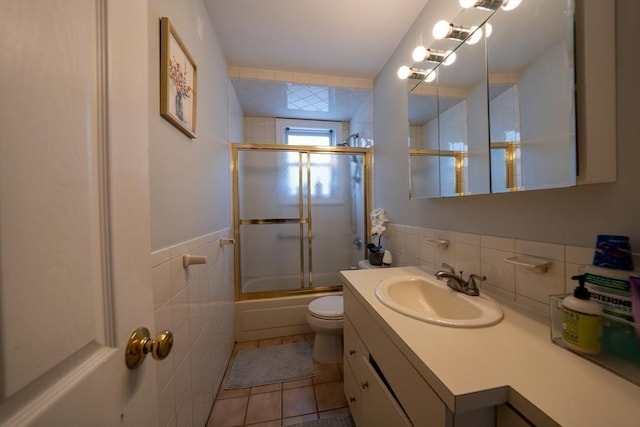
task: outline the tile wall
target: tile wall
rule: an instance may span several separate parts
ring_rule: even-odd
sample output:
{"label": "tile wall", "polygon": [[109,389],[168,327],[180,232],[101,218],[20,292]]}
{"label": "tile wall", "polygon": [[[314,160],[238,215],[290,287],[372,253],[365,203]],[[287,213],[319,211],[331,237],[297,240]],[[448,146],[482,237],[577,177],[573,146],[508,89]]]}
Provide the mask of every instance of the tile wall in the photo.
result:
{"label": "tile wall", "polygon": [[[230,237],[231,232],[228,228],[151,253],[151,257],[156,331],[170,329],[174,335],[174,346],[168,358],[156,363],[158,388],[159,425],[177,427],[204,426],[213,403],[215,395],[222,381],[225,369],[234,345],[233,326],[234,295],[233,284],[233,246],[219,246],[220,239]],[[192,265],[185,269],[181,261],[184,254],[207,256],[207,264]]]}
{"label": "tile wall", "polygon": [[[463,270],[465,278],[472,273],[486,276],[486,281],[480,283],[481,290],[502,301],[513,303],[520,307],[546,319],[548,315],[548,295],[572,292],[577,283],[571,279],[582,265],[591,264],[593,259],[593,248],[588,248],[448,231],[390,224],[383,237],[383,246],[392,252],[394,266],[420,265],[427,267],[434,272],[441,268],[442,263],[446,263],[454,267],[456,271]],[[551,263],[547,273],[541,273],[507,263],[503,260],[518,255],[527,255],[548,259]],[[430,244],[430,239],[441,239],[449,242],[447,249]],[[634,254],[635,265],[640,265],[640,254]]]}

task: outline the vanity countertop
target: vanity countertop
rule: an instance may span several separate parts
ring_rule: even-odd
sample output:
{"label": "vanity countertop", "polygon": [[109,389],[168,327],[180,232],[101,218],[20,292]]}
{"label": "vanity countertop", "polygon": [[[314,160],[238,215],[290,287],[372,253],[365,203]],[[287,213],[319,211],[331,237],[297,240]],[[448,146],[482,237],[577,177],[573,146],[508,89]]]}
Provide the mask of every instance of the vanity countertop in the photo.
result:
{"label": "vanity countertop", "polygon": [[399,267],[395,268],[341,271],[347,288],[364,306],[450,409],[461,412],[508,402],[534,422],[540,411],[560,425],[587,427],[623,426],[640,427],[640,387],[575,354],[552,343],[548,326],[504,305],[504,319],[496,325],[484,328],[466,329],[437,326],[402,315],[382,304],[375,296],[374,287],[380,280],[399,274],[429,274],[417,267]]}

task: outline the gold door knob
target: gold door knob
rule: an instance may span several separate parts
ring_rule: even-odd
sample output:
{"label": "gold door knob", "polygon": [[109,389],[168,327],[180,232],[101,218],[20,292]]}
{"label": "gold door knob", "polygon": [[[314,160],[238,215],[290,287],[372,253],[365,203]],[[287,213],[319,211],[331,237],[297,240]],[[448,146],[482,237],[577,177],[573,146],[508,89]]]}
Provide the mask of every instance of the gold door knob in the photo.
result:
{"label": "gold door knob", "polygon": [[151,339],[149,330],[144,327],[140,327],[133,332],[130,337],[128,343],[125,353],[125,360],[126,364],[129,369],[135,369],[141,365],[144,360],[147,353],[151,353],[152,357],[157,360],[164,360],[169,354],[173,344],[173,336],[171,332],[167,330],[161,332],[153,339]]}

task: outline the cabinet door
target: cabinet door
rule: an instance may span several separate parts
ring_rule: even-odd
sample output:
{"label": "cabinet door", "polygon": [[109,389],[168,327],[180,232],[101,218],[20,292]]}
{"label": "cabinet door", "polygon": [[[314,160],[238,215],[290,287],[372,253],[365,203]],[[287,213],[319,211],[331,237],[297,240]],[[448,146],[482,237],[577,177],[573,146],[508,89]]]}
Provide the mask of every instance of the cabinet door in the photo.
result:
{"label": "cabinet door", "polygon": [[394,396],[390,393],[370,363],[363,357],[361,361],[365,373],[361,379],[361,384],[363,400],[361,408],[361,416],[363,423],[359,425],[366,427],[400,427],[404,426],[411,427],[412,425],[401,408],[397,403]]}
{"label": "cabinet door", "polygon": [[348,363],[344,363],[344,389],[345,395],[349,408],[351,414],[357,426],[366,426],[361,414],[362,400],[362,393],[359,382],[357,381],[353,371]]}
{"label": "cabinet door", "polygon": [[361,375],[361,358],[368,358],[368,351],[349,319],[345,317],[343,334],[344,340],[344,359],[351,367],[356,378]]}

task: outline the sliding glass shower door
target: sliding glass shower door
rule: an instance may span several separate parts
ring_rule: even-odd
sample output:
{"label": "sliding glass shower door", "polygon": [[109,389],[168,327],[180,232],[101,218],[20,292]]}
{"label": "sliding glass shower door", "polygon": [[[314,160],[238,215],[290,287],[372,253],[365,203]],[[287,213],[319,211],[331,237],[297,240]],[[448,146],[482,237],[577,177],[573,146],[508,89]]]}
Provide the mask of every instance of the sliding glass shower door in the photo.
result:
{"label": "sliding glass shower door", "polygon": [[338,271],[355,267],[364,256],[366,233],[368,226],[368,177],[371,161],[369,148],[297,146],[274,144],[232,144],[234,211],[236,298],[241,299],[258,298],[329,289],[340,287]]}

